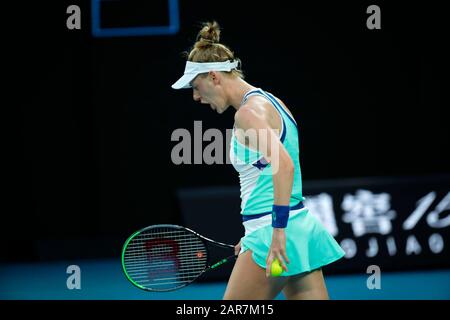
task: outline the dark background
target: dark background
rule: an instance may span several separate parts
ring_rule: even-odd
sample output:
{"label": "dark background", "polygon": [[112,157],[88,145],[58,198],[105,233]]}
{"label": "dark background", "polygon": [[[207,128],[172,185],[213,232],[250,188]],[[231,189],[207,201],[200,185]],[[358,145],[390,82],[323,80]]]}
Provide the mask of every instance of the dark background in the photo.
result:
{"label": "dark background", "polygon": [[[203,129],[218,128],[223,131],[233,126],[232,108],[220,116],[193,101],[191,90],[175,91],[169,86],[183,73],[185,60],[180,54],[193,44],[201,22],[216,19],[222,26],[222,41],[231,47],[242,61],[247,81],[280,97],[294,114],[300,127],[302,173],[305,184],[316,179],[338,179],[356,177],[437,175],[450,172],[448,116],[444,112],[444,70],[448,57],[446,49],[445,12],[441,6],[424,1],[415,3],[405,2],[310,2],[306,4],[289,1],[264,2],[256,1],[225,2],[180,0],[180,30],[176,35],[109,38],[94,38],[91,33],[90,1],[21,2],[3,11],[8,26],[5,65],[8,70],[4,109],[14,114],[3,119],[13,128],[8,133],[4,157],[7,161],[3,208],[2,236],[7,249],[1,260],[9,261],[102,257],[116,256],[125,238],[137,229],[150,224],[182,222],[176,193],[179,188],[238,185],[238,177],[231,165],[173,165],[169,154],[175,143],[170,138],[175,128],[186,128],[193,133],[194,120],[203,120]],[[82,12],[82,30],[66,29],[66,7],[78,3]],[[380,5],[382,30],[368,30],[366,8],[372,4]],[[148,1],[149,11],[167,14],[166,1]],[[167,21],[151,14],[158,25]],[[137,2],[141,9],[146,3]]]}

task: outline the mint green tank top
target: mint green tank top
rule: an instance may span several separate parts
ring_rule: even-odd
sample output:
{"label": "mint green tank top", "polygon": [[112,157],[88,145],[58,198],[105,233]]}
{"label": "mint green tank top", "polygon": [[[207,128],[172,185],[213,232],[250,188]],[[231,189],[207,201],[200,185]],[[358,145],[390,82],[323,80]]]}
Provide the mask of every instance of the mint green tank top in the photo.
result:
{"label": "mint green tank top", "polygon": [[[241,198],[241,214],[248,215],[267,213],[271,212],[274,201],[274,193],[272,173],[272,168],[270,164],[266,162],[262,154],[256,150],[250,149],[237,140],[233,127],[230,149],[230,160],[239,175]],[[258,88],[250,91],[246,93],[241,103],[242,106],[251,95],[258,95],[266,98],[275,109],[281,117],[282,127],[280,135],[280,140],[289,154],[294,164],[294,175],[292,191],[290,201],[291,208],[303,201],[301,173],[299,157],[299,147],[298,128],[296,122],[276,99],[273,95]]]}

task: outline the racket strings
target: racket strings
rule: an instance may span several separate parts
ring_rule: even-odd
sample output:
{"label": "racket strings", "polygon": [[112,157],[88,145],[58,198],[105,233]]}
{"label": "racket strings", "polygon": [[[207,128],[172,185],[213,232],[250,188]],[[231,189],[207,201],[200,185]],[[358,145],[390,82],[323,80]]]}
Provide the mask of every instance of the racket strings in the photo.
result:
{"label": "racket strings", "polygon": [[186,230],[167,227],[159,227],[146,230],[133,238],[128,243],[124,255],[124,267],[129,277],[138,284],[149,289],[164,291],[179,288],[195,280],[205,269],[207,262],[207,253],[206,248],[201,239],[194,234]]}

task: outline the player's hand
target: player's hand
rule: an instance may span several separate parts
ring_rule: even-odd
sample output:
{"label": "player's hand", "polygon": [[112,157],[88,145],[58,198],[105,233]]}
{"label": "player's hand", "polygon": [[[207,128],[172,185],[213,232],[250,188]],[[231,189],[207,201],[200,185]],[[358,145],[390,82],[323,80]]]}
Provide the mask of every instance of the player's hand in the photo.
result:
{"label": "player's hand", "polygon": [[238,241],[240,242],[236,245],[235,245],[234,249],[236,257],[238,255],[241,249],[241,241]]}
{"label": "player's hand", "polygon": [[271,266],[274,259],[277,258],[280,262],[284,271],[288,271],[286,264],[290,262],[286,254],[286,240],[285,229],[281,228],[273,228],[273,232],[271,246],[266,261],[266,275],[267,277],[271,276]]}

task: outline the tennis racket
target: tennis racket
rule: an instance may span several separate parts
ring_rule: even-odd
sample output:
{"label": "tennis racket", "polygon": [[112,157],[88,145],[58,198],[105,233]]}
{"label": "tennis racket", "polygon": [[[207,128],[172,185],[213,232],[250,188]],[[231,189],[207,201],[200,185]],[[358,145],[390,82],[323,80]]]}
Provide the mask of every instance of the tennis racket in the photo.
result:
{"label": "tennis racket", "polygon": [[[125,242],[122,251],[122,266],[127,279],[138,288],[149,291],[170,291],[182,288],[193,282],[208,270],[214,269],[236,258],[233,245],[221,243],[207,238],[187,228],[178,225],[160,224],[144,228],[132,234]],[[212,263],[208,249],[215,247],[225,248],[227,257]]]}

